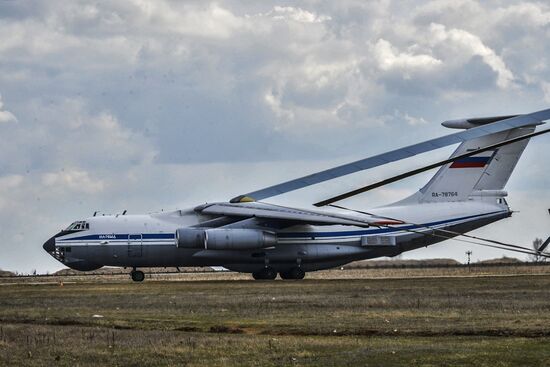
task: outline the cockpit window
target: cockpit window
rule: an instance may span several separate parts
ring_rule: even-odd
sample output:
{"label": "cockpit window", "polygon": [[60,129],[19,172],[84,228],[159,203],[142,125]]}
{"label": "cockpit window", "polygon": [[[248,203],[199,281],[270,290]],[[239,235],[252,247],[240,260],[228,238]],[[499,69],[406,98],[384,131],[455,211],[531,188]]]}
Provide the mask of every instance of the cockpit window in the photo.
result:
{"label": "cockpit window", "polygon": [[84,221],[78,221],[73,223],[67,227],[66,231],[77,231],[88,230],[89,228],[89,223]]}

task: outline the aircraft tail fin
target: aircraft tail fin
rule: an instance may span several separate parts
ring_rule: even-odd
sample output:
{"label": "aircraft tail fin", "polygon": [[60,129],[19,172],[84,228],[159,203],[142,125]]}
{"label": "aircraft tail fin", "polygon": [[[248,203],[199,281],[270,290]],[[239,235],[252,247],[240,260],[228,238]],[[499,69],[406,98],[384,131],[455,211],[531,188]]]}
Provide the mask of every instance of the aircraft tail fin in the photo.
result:
{"label": "aircraft tail fin", "polygon": [[[486,197],[503,197],[507,194],[503,190],[530,139],[526,139],[517,142],[471,156],[458,159],[441,167],[428,183],[416,194],[404,200],[408,202],[412,201],[419,202],[444,202],[482,199]],[[457,156],[516,137],[531,133],[535,130],[536,126],[519,127],[465,141],[456,149],[451,158]]]}

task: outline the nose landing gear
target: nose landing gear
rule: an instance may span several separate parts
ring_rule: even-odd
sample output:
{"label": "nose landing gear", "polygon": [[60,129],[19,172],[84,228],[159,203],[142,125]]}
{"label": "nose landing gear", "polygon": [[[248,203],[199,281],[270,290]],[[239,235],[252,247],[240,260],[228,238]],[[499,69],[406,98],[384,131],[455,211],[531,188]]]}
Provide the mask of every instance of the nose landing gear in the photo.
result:
{"label": "nose landing gear", "polygon": [[134,267],[132,271],[130,273],[131,279],[136,282],[141,282],[144,280],[145,276],[145,275],[142,271],[138,270]]}

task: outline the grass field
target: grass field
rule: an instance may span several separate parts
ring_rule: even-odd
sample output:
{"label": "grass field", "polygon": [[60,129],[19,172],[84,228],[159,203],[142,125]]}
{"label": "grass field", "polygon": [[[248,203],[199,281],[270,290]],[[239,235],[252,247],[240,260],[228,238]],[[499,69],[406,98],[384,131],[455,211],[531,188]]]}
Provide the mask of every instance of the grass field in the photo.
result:
{"label": "grass field", "polygon": [[63,286],[57,281],[20,282],[16,280],[0,281],[0,365],[115,365],[126,366],[151,365],[228,366],[343,365],[352,363],[362,366],[546,366],[550,365],[550,276],[546,274],[532,275],[459,277],[361,278],[342,279],[342,274],[358,274],[359,270],[323,274],[322,280],[257,282],[237,277],[233,274],[215,274],[216,280],[184,280],[172,281],[157,277],[138,285],[122,279],[64,281]]}

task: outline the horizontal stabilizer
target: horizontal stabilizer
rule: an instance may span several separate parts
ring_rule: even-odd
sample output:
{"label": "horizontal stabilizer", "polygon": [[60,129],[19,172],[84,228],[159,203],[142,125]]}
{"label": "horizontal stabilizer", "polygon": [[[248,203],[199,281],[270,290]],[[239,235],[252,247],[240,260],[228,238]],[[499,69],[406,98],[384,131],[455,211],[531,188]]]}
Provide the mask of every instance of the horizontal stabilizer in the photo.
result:
{"label": "horizontal stabilizer", "polygon": [[508,115],[506,116],[499,116],[476,118],[460,119],[444,121],[441,125],[448,128],[459,129],[469,129],[481,125],[483,125],[503,120],[513,118],[520,115]]}

